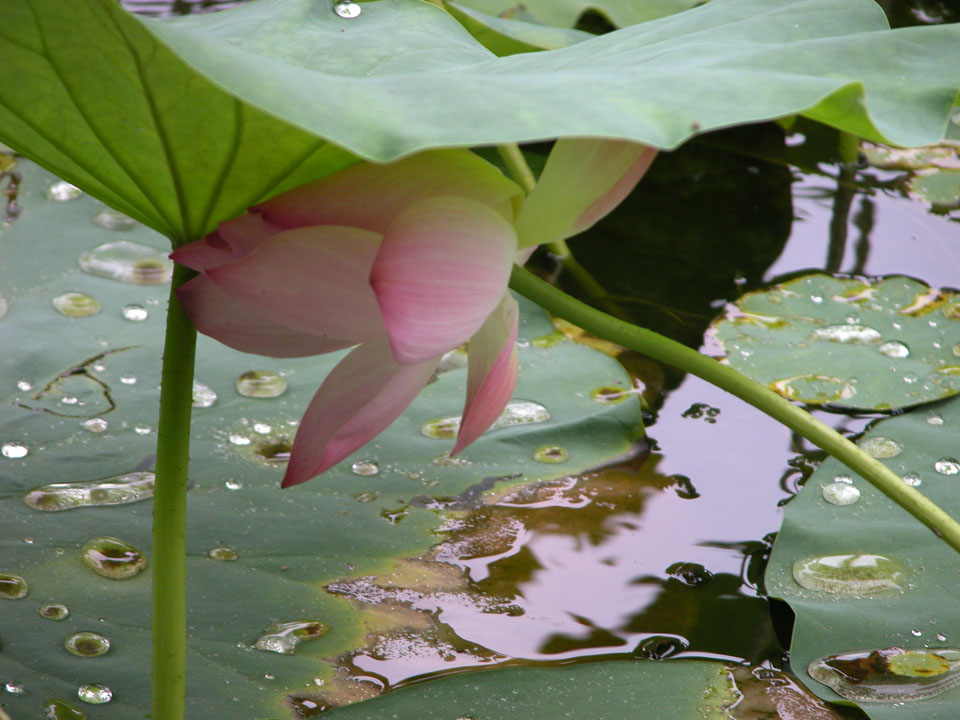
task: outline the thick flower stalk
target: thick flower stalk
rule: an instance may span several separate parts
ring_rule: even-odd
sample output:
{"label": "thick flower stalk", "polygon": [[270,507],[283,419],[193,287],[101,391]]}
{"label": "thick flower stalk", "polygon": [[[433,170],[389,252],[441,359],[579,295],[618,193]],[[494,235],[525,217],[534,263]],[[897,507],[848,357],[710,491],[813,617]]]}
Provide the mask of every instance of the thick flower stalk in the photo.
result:
{"label": "thick flower stalk", "polygon": [[200,331],[238,350],[277,357],[309,356],[355,347],[329,374],[308,406],[295,438],[283,486],[298,484],[335,465],[384,430],[410,403],[435,372],[443,354],[468,342],[468,374],[464,412],[453,454],[475,441],[496,419],[512,396],[519,370],[516,349],[518,305],[506,289],[513,263],[525,261],[536,245],[565,238],[586,229],[616,206],[642,177],[657,153],[653,149],[620,140],[558,140],[535,190],[528,196],[493,166],[467,150],[431,150],[388,165],[360,164],[284,193],[219,226],[215,232],[172,253],[173,259],[201,273],[178,290],[180,301]]}

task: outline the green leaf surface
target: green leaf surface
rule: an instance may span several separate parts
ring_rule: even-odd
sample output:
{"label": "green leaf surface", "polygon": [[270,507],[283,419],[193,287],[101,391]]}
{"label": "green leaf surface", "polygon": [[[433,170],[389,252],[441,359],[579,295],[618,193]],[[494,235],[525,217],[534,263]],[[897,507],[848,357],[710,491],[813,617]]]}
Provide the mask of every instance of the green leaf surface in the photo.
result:
{"label": "green leaf surface", "polygon": [[[829,701],[840,701],[840,695],[805,675],[805,668],[814,660],[832,654],[897,648],[936,652],[942,648],[956,648],[960,639],[960,607],[957,602],[957,553],[857,475],[850,479],[849,472],[833,458],[827,458],[810,478],[799,495],[788,504],[765,579],[768,594],[788,601],[796,615],[791,652],[792,668],[816,694]],[[884,448],[882,461],[954,516],[960,514],[958,443],[960,439],[960,400],[955,398],[900,416],[880,421],[860,440],[861,446]],[[907,685],[925,686],[944,677],[915,678],[899,675],[899,691],[891,702],[858,702],[871,718],[882,720],[897,718],[952,719],[960,715],[960,690],[954,689],[927,700],[910,700]],[[883,566],[864,557],[877,554],[903,566],[897,582],[903,590],[838,592],[858,572],[851,564]],[[827,555],[860,555],[860,561],[843,563],[848,569],[831,573],[829,589],[813,589],[798,584],[794,570],[796,561]],[[825,495],[837,498],[837,479],[844,488],[838,496],[849,498],[859,494],[854,502],[842,506],[828,501]]]}
{"label": "green leaf surface", "polygon": [[954,292],[935,290],[913,279],[895,275],[875,282],[852,279],[840,279],[820,274],[804,276],[776,286],[744,295],[711,329],[724,347],[730,365],[788,398],[812,404],[825,404],[849,408],[891,410],[949,397],[960,391],[960,297]]}
{"label": "green leaf surface", "polygon": [[704,0],[530,0],[520,3],[510,0],[467,0],[461,4],[470,6],[492,15],[501,15],[505,17],[522,16],[550,26],[573,27],[584,13],[590,11],[598,12],[617,27],[623,27],[672,15],[702,4]]}
{"label": "green leaf surface", "polygon": [[0,140],[98,197],[178,241],[199,236],[253,202],[351,162],[318,137],[370,160],[387,161],[428,147],[476,145],[571,136],[611,136],[673,149],[698,131],[800,113],[870,139],[910,146],[940,141],[960,84],[960,25],[888,30],[881,9],[868,0],[719,0],[683,13],[630,27],[556,50],[496,57],[441,8],[415,0],[387,0],[364,4],[360,16],[347,20],[312,0],[263,0],[232,10],[165,21],[136,18],[103,0],[67,0],[54,4],[25,0],[7,0],[0,11]]}
{"label": "green leaf surface", "polygon": [[556,49],[589,39],[593,36],[589,33],[571,28],[542,25],[518,19],[510,19],[481,12],[466,5],[452,2],[444,2],[444,8],[485,47],[498,56],[502,56],[525,52]]}
{"label": "green leaf surface", "polygon": [[[435,532],[449,514],[483,504],[486,491],[582,471],[629,452],[640,412],[631,392],[610,403],[609,387],[630,388],[630,378],[612,358],[572,342],[556,340],[551,322],[539,310],[524,302],[520,334],[521,379],[514,399],[546,407],[550,419],[494,429],[452,463],[446,456],[453,442],[423,435],[424,424],[461,413],[466,376],[463,367],[443,372],[384,435],[318,479],[281,492],[282,463],[266,459],[290,441],[305,405],[340,354],[291,361],[240,354],[201,337],[197,377],[220,396],[212,406],[195,408],[187,535],[189,603],[188,717],[194,720],[222,717],[289,718],[286,696],[334,673],[330,662],[340,654],[363,646],[372,621],[351,602],[324,589],[332,581],[393,572],[404,559],[420,557],[439,540]],[[21,162],[23,215],[0,234],[0,286],[10,309],[0,322],[0,444],[27,448],[25,457],[8,449],[0,458],[0,501],[3,520],[1,572],[19,573],[31,585],[24,600],[0,599],[0,677],[23,684],[25,693],[5,696],[6,706],[15,718],[39,717],[40,704],[52,696],[75,704],[78,684],[99,681],[114,690],[114,700],[89,712],[105,720],[140,718],[149,709],[150,572],[122,581],[97,576],[80,561],[80,549],[93,537],[116,536],[150,555],[151,501],[44,513],[23,503],[24,493],[50,483],[92,481],[149,468],[154,451],[164,304],[168,286],[131,284],[82,272],[75,258],[102,243],[123,240],[163,247],[163,238],[147,229],[108,230],[90,222],[100,208],[89,196],[58,203],[46,198],[53,176]],[[318,620],[329,628],[322,637],[303,643],[292,657],[250,648],[274,622]],[[277,398],[245,398],[234,389],[238,376],[254,368],[282,372],[289,388]],[[62,648],[67,635],[87,629],[109,637],[113,648],[103,657],[76,658]],[[52,298],[69,291],[85,293],[101,303],[98,314],[66,318],[51,305]],[[60,623],[40,617],[38,607],[47,602],[65,603],[71,615]],[[544,446],[561,446],[567,453],[563,462],[538,462],[533,456]],[[132,302],[147,310],[146,320],[125,320],[121,309]],[[211,560],[209,550],[220,547],[233,548],[238,560]],[[420,562],[440,574],[451,566]],[[91,418],[105,421],[107,427],[84,426]],[[532,340],[549,334],[549,348]],[[595,400],[596,387],[608,389]]]}

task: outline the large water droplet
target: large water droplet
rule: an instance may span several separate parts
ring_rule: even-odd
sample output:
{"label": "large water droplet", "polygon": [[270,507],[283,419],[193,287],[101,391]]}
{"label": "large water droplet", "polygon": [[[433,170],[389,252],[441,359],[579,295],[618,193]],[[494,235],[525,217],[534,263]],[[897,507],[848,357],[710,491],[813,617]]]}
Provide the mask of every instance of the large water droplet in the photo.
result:
{"label": "large water droplet", "polygon": [[84,430],[93,433],[104,433],[108,428],[108,422],[106,419],[99,417],[95,417],[84,421],[81,424]]}
{"label": "large water droplet", "polygon": [[104,685],[96,683],[88,683],[78,687],[78,698],[84,702],[91,704],[103,704],[108,702],[113,698],[113,693],[111,689]]}
{"label": "large water droplet", "polygon": [[152,247],[127,241],[104,243],[93,250],[81,254],[78,261],[81,268],[88,273],[125,282],[144,285],[161,284],[169,282],[172,276],[173,263],[163,252]]}
{"label": "large water droplet", "polygon": [[944,418],[942,414],[938,411],[932,411],[934,410],[928,412],[926,418],[926,422],[931,425],[935,425],[939,426],[944,424]]}
{"label": "large water droplet", "polygon": [[105,654],[110,650],[111,644],[108,638],[98,633],[90,631],[81,631],[70,636],[65,640],[64,646],[67,651],[72,654],[79,657],[97,657]]}
{"label": "large water droplet", "polygon": [[878,346],[877,351],[888,357],[895,358],[904,358],[909,356],[910,352],[909,347],[905,344],[899,341],[889,341]]}
{"label": "large water droplet", "polygon": [[340,18],[351,19],[358,17],[362,11],[361,6],[352,0],[336,0],[333,6],[333,10]]}
{"label": "large water droplet", "polygon": [[146,308],[138,304],[128,304],[123,307],[121,313],[124,319],[133,322],[141,322],[146,320],[149,314]]}
{"label": "large water droplet", "polygon": [[896,648],[889,648],[825,656],[810,663],[808,673],[814,679],[830,687],[843,697],[855,701],[882,702],[901,702],[926,699],[940,694],[960,683],[960,651],[953,649],[920,650]]}
{"label": "large water droplet", "polygon": [[279,623],[272,625],[259,637],[254,646],[255,649],[289,655],[295,654],[297,645],[301,642],[311,640],[319,637],[327,631],[327,627],[320,621],[298,621]]}
{"label": "large water droplet", "polygon": [[243,373],[236,381],[236,386],[238,393],[246,397],[257,398],[273,398],[281,395],[287,390],[287,381],[278,373],[266,370],[254,370]]}
{"label": "large water droplet", "polygon": [[351,469],[354,474],[362,476],[371,476],[379,474],[380,470],[378,463],[372,460],[358,460],[352,464]]}
{"label": "large water droplet", "polygon": [[876,436],[863,439],[859,442],[860,448],[872,457],[879,459],[886,459],[898,456],[901,452],[902,446],[895,441],[884,437]]}
{"label": "large water droplet", "polygon": [[66,202],[80,197],[84,194],[79,188],[65,181],[59,181],[50,185],[47,190],[47,196],[51,201],[58,202]]}
{"label": "large water droplet", "polygon": [[196,408],[207,408],[212,406],[217,400],[217,394],[213,389],[206,385],[194,380],[192,392],[192,406]]}
{"label": "large water droplet", "polygon": [[154,495],[155,473],[147,471],[137,471],[103,479],[72,483],[58,483],[42,486],[30,491],[24,495],[23,500],[30,507],[44,511],[61,511],[75,508],[127,504],[147,499]]}
{"label": "large water droplet", "polygon": [[[499,417],[490,427],[490,431],[514,425],[539,423],[550,419],[550,413],[546,408],[538,403],[527,401],[517,401],[509,403]],[[443,418],[439,418],[425,423],[421,428],[421,433],[427,437],[438,439],[450,439],[455,438],[459,430],[461,419],[460,415]]]}
{"label": "large water droplet", "polygon": [[28,455],[29,451],[25,444],[18,442],[8,442],[0,446],[0,454],[7,458],[16,459],[22,458]]}
{"label": "large water droplet", "polygon": [[821,493],[824,499],[829,502],[836,505],[849,505],[858,501],[861,494],[859,489],[855,486],[849,483],[841,482],[834,482],[823,485]]}
{"label": "large water droplet", "polygon": [[65,605],[58,603],[47,603],[38,608],[38,613],[44,618],[56,621],[60,621],[69,616],[69,609]]}
{"label": "large water droplet", "polygon": [[875,328],[858,324],[844,324],[818,328],[810,336],[810,340],[824,340],[834,342],[873,345],[881,342],[882,336]]}
{"label": "large water droplet", "polygon": [[951,457],[945,457],[936,461],[934,465],[935,470],[940,473],[946,475],[952,475],[960,473],[960,462]]}
{"label": "large water droplet", "polygon": [[236,550],[232,548],[224,546],[219,546],[210,549],[208,552],[208,557],[215,560],[224,561],[233,561],[237,560],[239,556]]}
{"label": "large water droplet", "polygon": [[861,595],[894,591],[901,591],[904,578],[902,564],[885,556],[874,554],[859,553],[817,556],[797,560],[793,566],[793,576],[798,584],[807,589],[839,594]]}
{"label": "large water droplet", "polygon": [[26,581],[19,575],[8,573],[0,573],[0,598],[10,599],[15,600],[25,598],[29,591],[29,587]]}
{"label": "large water droplet", "polygon": [[539,448],[535,450],[532,457],[537,462],[548,464],[557,464],[565,462],[569,459],[569,452],[564,448],[559,446],[547,445]]}
{"label": "large water droplet", "polygon": [[147,566],[147,558],[143,553],[124,541],[111,537],[101,537],[89,541],[83,548],[81,552],[81,558],[88,567],[98,574],[106,578],[117,580],[127,579],[136,576]]}
{"label": "large water droplet", "polygon": [[83,293],[77,292],[68,292],[57,296],[52,299],[53,306],[62,314],[69,317],[84,317],[93,315],[99,313],[101,308],[100,303],[92,297]]}
{"label": "large water droplet", "polygon": [[903,481],[908,485],[912,487],[917,487],[921,485],[922,481],[921,474],[914,472],[906,472],[902,477]]}
{"label": "large water droplet", "polygon": [[58,699],[52,699],[45,702],[42,707],[44,714],[43,716],[44,720],[87,720],[87,715],[79,710]]}

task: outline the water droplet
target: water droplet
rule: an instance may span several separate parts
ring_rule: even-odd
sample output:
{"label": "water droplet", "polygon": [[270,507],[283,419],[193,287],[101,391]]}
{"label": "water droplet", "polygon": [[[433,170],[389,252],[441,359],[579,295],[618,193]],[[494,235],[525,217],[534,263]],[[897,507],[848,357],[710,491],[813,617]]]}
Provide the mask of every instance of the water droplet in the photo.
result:
{"label": "water droplet", "polygon": [[822,403],[834,402],[851,398],[856,394],[855,381],[823,375],[809,374],[785,378],[769,383],[772,389],[788,398],[807,402]]}
{"label": "water droplet", "polygon": [[128,231],[134,229],[138,223],[132,218],[118,211],[109,208],[105,208],[95,215],[93,219],[94,223],[109,230],[122,231]]}
{"label": "water droplet", "polygon": [[136,471],[129,473],[102,479],[72,483],[58,483],[42,486],[30,491],[24,495],[23,500],[29,506],[38,510],[51,512],[62,511],[76,508],[127,504],[137,502],[152,497],[154,492],[155,474],[148,471]]}
{"label": "water droplet", "polygon": [[935,425],[939,426],[944,424],[944,419],[943,414],[938,411],[929,411],[926,416],[926,422],[931,425]]}
{"label": "water droplet", "polygon": [[934,465],[935,470],[940,473],[946,475],[952,475],[960,473],[960,462],[951,457],[945,457],[936,461]]}
{"label": "water droplet", "polygon": [[925,699],[938,695],[960,683],[960,651],[952,649],[922,650],[889,648],[878,650],[869,650],[822,657],[810,663],[808,673],[814,679],[830,687],[843,697],[855,701],[884,702],[901,702]]}
{"label": "water droplet", "polygon": [[51,201],[58,202],[66,202],[80,197],[84,194],[79,188],[65,181],[59,181],[50,185],[47,190],[47,196]]}
{"label": "water droplet", "polygon": [[903,481],[908,485],[912,487],[917,487],[921,485],[922,481],[921,474],[914,472],[906,472],[902,477]]}
{"label": "water droplet", "polygon": [[143,553],[127,543],[114,537],[100,537],[89,541],[83,548],[81,552],[81,558],[88,567],[98,574],[106,578],[117,580],[132,578],[141,572],[147,566],[147,558]]}
{"label": "water droplet", "polygon": [[614,386],[602,386],[591,391],[591,398],[598,402],[606,404],[617,404],[625,400],[634,394],[632,390]]}
{"label": "water droplet", "polygon": [[569,459],[569,454],[567,450],[559,446],[548,446],[539,447],[533,454],[533,459],[538,462],[548,464],[557,464],[565,462]]}
{"label": "water droplet", "polygon": [[21,576],[9,573],[0,573],[0,598],[10,599],[14,600],[23,598],[29,593],[29,587],[26,581]]}
{"label": "water droplet", "polygon": [[287,390],[287,381],[278,373],[265,370],[254,370],[243,373],[236,382],[236,386],[238,393],[246,397],[257,398],[273,398],[281,395]]}
{"label": "water droplet", "polygon": [[58,603],[47,603],[38,608],[38,613],[44,618],[56,621],[60,621],[69,616],[69,609],[65,605]]}
{"label": "water droplet", "polygon": [[919,378],[915,373],[908,372],[902,378],[905,383],[912,384],[917,382]]}
{"label": "water droplet", "polygon": [[822,495],[825,500],[836,505],[847,505],[852,504],[858,501],[860,497],[860,490],[852,484],[843,482],[834,482],[823,485],[822,489]]}
{"label": "water droplet", "polygon": [[69,317],[82,317],[91,316],[100,312],[101,306],[97,300],[86,294],[78,292],[68,292],[57,296],[52,299],[53,306],[62,314]]}
{"label": "water droplet", "polygon": [[915,637],[921,637],[923,632],[919,629],[912,629],[910,632],[911,635]]}
{"label": "water droplet", "polygon": [[79,657],[94,657],[104,655],[110,650],[111,644],[108,638],[98,633],[89,631],[83,631],[74,634],[67,638],[64,643],[65,649],[72,654]]}
{"label": "water droplet", "polygon": [[351,469],[354,474],[362,476],[371,476],[379,474],[380,470],[378,463],[371,460],[358,460],[352,464]]}
{"label": "water droplet", "polygon": [[133,322],[140,322],[145,321],[148,317],[148,312],[146,308],[141,305],[135,304],[128,304],[123,307],[121,312],[124,319]]}
{"label": "water droplet", "polygon": [[883,437],[876,436],[863,439],[859,442],[860,448],[872,457],[879,459],[886,459],[898,456],[901,452],[902,448],[900,444],[893,440]]}
{"label": "water droplet", "polygon": [[810,301],[815,304],[821,304],[824,300],[823,296],[814,294],[809,297]]}
{"label": "water droplet", "polygon": [[361,14],[362,10],[359,4],[350,0],[336,0],[333,6],[333,10],[339,17],[347,19],[352,19],[357,17]]}
{"label": "water droplet", "polygon": [[8,442],[0,446],[0,454],[7,458],[16,459],[22,458],[28,455],[29,451],[26,445],[19,442]]}
{"label": "water droplet", "polygon": [[432,459],[431,464],[436,466],[445,467],[465,467],[471,465],[470,461],[460,457],[451,457],[448,452],[443,454]]}
{"label": "water droplet", "polygon": [[113,693],[111,689],[104,685],[96,683],[90,683],[79,686],[78,690],[78,696],[81,701],[91,704],[103,704],[108,702],[113,698]]}
{"label": "water droplet", "polygon": [[108,421],[100,417],[96,417],[83,421],[81,424],[84,430],[93,433],[104,433],[108,428]]}
{"label": "water droplet", "polygon": [[238,559],[239,555],[235,549],[225,546],[220,546],[209,549],[208,553],[208,557],[215,560],[224,561],[234,561]]}
{"label": "water droplet", "polygon": [[26,378],[21,378],[16,384],[18,389],[25,392],[33,389],[33,383],[30,379]]}
{"label": "water droplet", "polygon": [[706,585],[713,581],[715,575],[702,565],[690,562],[676,562],[667,567],[666,571],[668,575],[691,587],[697,587]]}
{"label": "water droplet", "polygon": [[376,501],[379,497],[379,493],[375,491],[366,491],[358,493],[353,496],[354,500],[359,503],[367,503]]}
{"label": "water droplet", "polygon": [[250,438],[240,434],[231,434],[228,439],[231,444],[239,446],[245,446],[250,444],[251,442]]}
{"label": "water droplet", "polygon": [[381,511],[380,516],[385,520],[391,524],[396,525],[406,518],[409,512],[408,508],[404,507],[396,510],[386,509]]}
{"label": "water droplet", "polygon": [[952,348],[952,353],[956,356],[960,357],[960,343],[956,343]]}
{"label": "water droplet", "polygon": [[138,380],[136,376],[129,373],[125,373],[120,376],[120,382],[127,385],[131,385],[136,384]]}
{"label": "water droplet", "polygon": [[24,687],[23,683],[10,681],[4,684],[4,689],[7,693],[12,694],[24,694]]}
{"label": "water droplet", "polygon": [[888,357],[895,358],[904,358],[909,356],[910,352],[909,347],[905,344],[899,341],[889,341],[880,345],[877,349],[880,353]]}
{"label": "water droplet", "polygon": [[635,656],[645,659],[654,660],[663,660],[685,650],[689,647],[689,642],[681,636],[661,635],[652,635],[642,639],[633,652]]}
{"label": "water droplet", "polygon": [[943,642],[947,641],[947,636],[945,633],[939,632],[936,634],[936,638],[939,642]]}
{"label": "water droplet", "polygon": [[226,489],[233,491],[238,490],[243,488],[243,484],[240,480],[233,478],[227,480],[224,484]]}
{"label": "water droplet", "polygon": [[215,391],[208,386],[194,380],[192,392],[192,406],[195,408],[207,408],[212,406],[216,401],[218,397]]}
{"label": "water droplet", "polygon": [[[499,417],[490,427],[490,431],[514,425],[539,423],[550,419],[550,413],[546,408],[538,403],[527,401],[518,401],[509,403]],[[427,437],[438,439],[451,439],[456,437],[460,427],[461,417],[457,416],[439,418],[425,423],[421,428],[421,433]]]}
{"label": "water droplet", "polygon": [[882,555],[860,553],[817,556],[798,560],[793,564],[793,575],[797,583],[807,589],[839,594],[860,595],[902,590],[903,570],[900,563]]}
{"label": "water droplet", "polygon": [[255,649],[289,655],[295,654],[297,645],[301,642],[311,640],[319,637],[327,631],[327,627],[322,622],[302,620],[290,622],[278,623],[271,626],[259,637],[254,646]]}
{"label": "water droplet", "polygon": [[135,433],[139,435],[147,435],[151,433],[151,427],[144,425],[137,425],[134,429]]}
{"label": "water droplet", "polygon": [[837,483],[841,483],[852,484],[853,480],[851,476],[843,474],[838,474],[833,478],[833,482]]}
{"label": "water droplet", "polygon": [[172,276],[173,262],[160,250],[144,245],[127,241],[118,241],[101,245],[93,250],[81,254],[78,261],[81,268],[88,273],[129,283],[145,285],[162,284],[169,282]]}
{"label": "water droplet", "polygon": [[79,398],[75,396],[68,395],[64,395],[60,398],[59,402],[64,405],[71,406],[75,406],[80,404]]}
{"label": "water droplet", "polygon": [[882,335],[874,328],[856,323],[858,319],[851,317],[848,324],[829,326],[815,329],[810,336],[810,340],[822,340],[834,342],[870,345],[881,343]]}
{"label": "water droplet", "polygon": [[45,702],[42,707],[45,714],[43,716],[45,720],[87,720],[87,715],[79,710],[60,700],[56,699],[52,699]]}

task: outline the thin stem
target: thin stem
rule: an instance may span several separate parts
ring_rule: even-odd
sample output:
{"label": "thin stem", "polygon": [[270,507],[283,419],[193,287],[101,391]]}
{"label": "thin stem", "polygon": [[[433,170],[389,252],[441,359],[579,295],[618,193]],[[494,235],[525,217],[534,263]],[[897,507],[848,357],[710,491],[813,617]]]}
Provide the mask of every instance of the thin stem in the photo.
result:
{"label": "thin stem", "polygon": [[695,375],[748,402],[829,453],[876,486],[882,492],[929,527],[955,549],[960,551],[960,525],[937,505],[903,481],[900,477],[838,433],[814,418],[807,412],[739,372],[677,342],[651,331],[634,326],[600,312],[569,296],[516,265],[512,273],[510,285],[513,289],[552,313],[560,316],[594,334]]}
{"label": "thin stem", "polygon": [[196,330],[178,302],[175,290],[194,275],[194,271],[176,264],[169,299],[162,371],[154,500],[152,573],[153,613],[152,720],[182,720],[184,712],[186,664],[186,501]]}
{"label": "thin stem", "polygon": [[524,191],[528,195],[532,192],[536,185],[536,179],[528,164],[523,156],[521,151],[516,143],[506,143],[497,145],[497,149],[511,176],[514,180]]}

